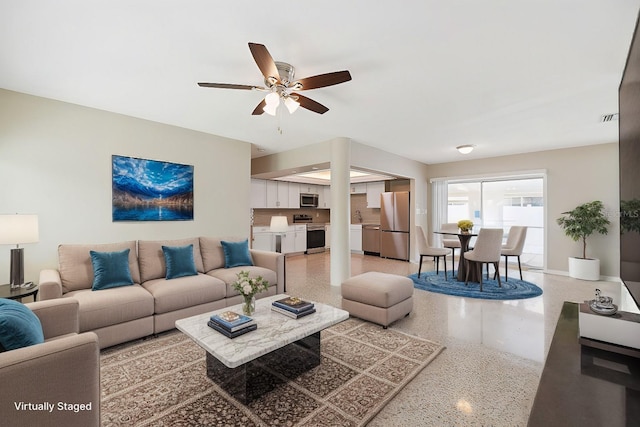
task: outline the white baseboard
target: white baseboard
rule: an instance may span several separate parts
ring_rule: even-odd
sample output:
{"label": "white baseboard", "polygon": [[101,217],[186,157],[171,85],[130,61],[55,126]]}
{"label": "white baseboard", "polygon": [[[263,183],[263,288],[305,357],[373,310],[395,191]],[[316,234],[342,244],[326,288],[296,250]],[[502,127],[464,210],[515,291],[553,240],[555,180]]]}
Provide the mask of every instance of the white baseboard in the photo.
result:
{"label": "white baseboard", "polygon": [[[569,276],[569,272],[568,271],[556,270],[545,269],[542,273],[563,276]],[[616,276],[603,276],[601,275],[598,281],[622,282],[621,278]],[[581,279],[577,279],[575,280],[579,280]],[[589,282],[591,281],[586,281]]]}

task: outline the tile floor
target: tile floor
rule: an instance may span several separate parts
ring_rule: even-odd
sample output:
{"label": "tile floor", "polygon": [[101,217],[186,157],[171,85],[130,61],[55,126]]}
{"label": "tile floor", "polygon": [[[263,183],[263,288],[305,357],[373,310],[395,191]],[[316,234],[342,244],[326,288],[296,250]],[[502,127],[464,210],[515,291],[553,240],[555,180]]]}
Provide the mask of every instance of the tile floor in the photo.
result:
{"label": "tile floor", "polygon": [[[543,289],[543,295],[532,299],[511,301],[496,301],[462,298],[416,290],[414,297],[414,309],[409,316],[391,325],[392,328],[444,344],[448,348],[392,400],[370,423],[371,427],[404,426],[526,426],[545,359],[564,300],[579,302],[593,298],[595,287],[599,288],[607,295],[619,295],[621,284],[612,282],[590,282],[534,271],[523,271],[523,279],[535,283]],[[286,259],[287,292],[340,307],[339,287],[330,286],[330,253],[291,256]],[[352,276],[367,271],[377,271],[406,275],[417,272],[418,264],[354,254],[351,268]],[[432,269],[432,262],[425,261],[422,271]],[[517,277],[517,270],[508,272],[510,277]]]}

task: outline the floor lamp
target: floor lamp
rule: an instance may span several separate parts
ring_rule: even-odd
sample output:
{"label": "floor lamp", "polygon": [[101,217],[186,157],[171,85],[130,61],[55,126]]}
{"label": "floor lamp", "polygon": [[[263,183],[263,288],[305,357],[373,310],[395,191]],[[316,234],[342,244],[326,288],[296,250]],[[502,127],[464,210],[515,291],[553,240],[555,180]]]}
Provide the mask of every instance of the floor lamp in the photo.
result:
{"label": "floor lamp", "polygon": [[39,238],[38,225],[38,215],[32,215],[14,214],[16,215],[0,215],[0,244],[16,245],[16,247],[11,249],[10,280],[10,288],[17,288],[24,284],[24,249],[19,247],[19,244],[34,243],[38,242]]}
{"label": "floor lamp", "polygon": [[282,253],[282,235],[288,231],[288,222],[286,216],[271,216],[270,231],[275,234],[276,241],[275,244],[275,248],[276,252]]}

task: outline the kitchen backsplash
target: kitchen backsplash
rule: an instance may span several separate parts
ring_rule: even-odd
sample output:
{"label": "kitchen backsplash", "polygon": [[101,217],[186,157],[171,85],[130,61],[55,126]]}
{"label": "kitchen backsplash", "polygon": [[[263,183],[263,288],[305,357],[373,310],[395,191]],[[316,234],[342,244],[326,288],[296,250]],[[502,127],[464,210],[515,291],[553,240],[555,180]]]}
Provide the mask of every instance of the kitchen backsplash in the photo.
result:
{"label": "kitchen backsplash", "polygon": [[287,216],[289,225],[293,224],[293,214],[304,214],[309,215],[313,218],[313,222],[322,223],[330,223],[330,209],[301,208],[299,209],[254,209],[253,222],[253,226],[270,226],[271,216],[277,216],[282,215]]}
{"label": "kitchen backsplash", "polygon": [[[380,208],[367,208],[366,194],[351,194],[351,223],[355,224],[359,223],[378,224],[380,223]],[[360,215],[362,218],[361,222],[358,215],[358,211],[360,212]]]}
{"label": "kitchen backsplash", "polygon": [[[330,223],[330,209],[301,208],[299,209],[254,209],[253,218],[253,225],[258,226],[270,226],[271,216],[282,215],[287,216],[289,224],[293,224],[293,214],[303,214],[310,215],[315,223]],[[366,194],[353,194],[350,196],[351,210],[351,214],[350,219],[353,224],[361,223],[379,224],[380,220],[380,208],[367,208]],[[361,220],[358,215],[358,211],[360,212]]]}

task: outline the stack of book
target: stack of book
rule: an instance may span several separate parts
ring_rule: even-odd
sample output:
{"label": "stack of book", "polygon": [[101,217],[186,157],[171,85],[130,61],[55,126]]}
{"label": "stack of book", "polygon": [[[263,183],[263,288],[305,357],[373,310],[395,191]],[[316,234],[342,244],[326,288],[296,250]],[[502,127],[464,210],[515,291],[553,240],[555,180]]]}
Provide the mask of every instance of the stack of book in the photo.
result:
{"label": "stack of book", "polygon": [[208,326],[230,338],[234,338],[256,329],[258,328],[255,320],[250,317],[230,311],[227,311],[220,314],[212,315],[208,323]]}
{"label": "stack of book", "polygon": [[296,297],[289,297],[272,302],[272,310],[295,319],[314,313],[316,311],[313,303],[305,301]]}

